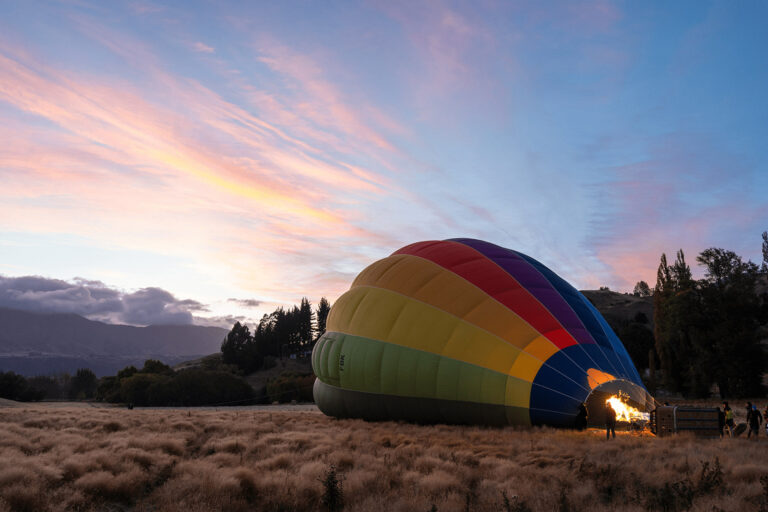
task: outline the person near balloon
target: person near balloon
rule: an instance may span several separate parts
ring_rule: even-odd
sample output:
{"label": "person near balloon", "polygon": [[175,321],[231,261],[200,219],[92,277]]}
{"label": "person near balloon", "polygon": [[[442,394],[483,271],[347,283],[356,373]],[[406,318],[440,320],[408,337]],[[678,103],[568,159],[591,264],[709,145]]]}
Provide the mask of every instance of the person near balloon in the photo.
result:
{"label": "person near balloon", "polygon": [[578,410],[576,420],[576,429],[583,432],[587,427],[588,412],[584,403],[582,403],[578,406]]}
{"label": "person near balloon", "polygon": [[735,425],[734,420],[734,414],[727,401],[723,402],[725,421],[725,425],[727,428],[729,435],[729,437],[733,437]]}
{"label": "person near balloon", "polygon": [[615,411],[609,402],[606,402],[605,412],[606,426],[606,438],[610,440],[611,434],[615,440],[616,413]]}
{"label": "person near balloon", "polygon": [[719,435],[721,439],[724,437],[725,418],[725,414],[723,410],[722,411],[719,407],[717,408],[718,414],[718,423]]}

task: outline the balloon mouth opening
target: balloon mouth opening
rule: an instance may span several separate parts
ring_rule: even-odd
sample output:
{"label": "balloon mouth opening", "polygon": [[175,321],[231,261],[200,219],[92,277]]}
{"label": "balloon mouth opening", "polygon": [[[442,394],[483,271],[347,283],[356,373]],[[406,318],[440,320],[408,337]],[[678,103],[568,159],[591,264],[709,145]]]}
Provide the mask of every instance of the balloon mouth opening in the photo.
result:
{"label": "balloon mouth opening", "polygon": [[649,412],[655,408],[655,400],[643,387],[633,382],[622,379],[617,379],[605,382],[595,387],[585,401],[589,417],[589,425],[594,426],[605,426],[606,419],[607,404],[610,404],[616,414],[617,423],[623,423],[644,425],[649,419]]}

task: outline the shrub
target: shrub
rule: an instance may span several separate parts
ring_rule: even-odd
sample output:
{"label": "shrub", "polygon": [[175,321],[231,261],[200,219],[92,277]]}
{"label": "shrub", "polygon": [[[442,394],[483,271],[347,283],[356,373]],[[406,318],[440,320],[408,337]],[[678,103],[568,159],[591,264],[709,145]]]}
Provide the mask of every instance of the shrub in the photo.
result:
{"label": "shrub", "polygon": [[293,401],[312,402],[313,398],[312,390],[315,378],[313,374],[300,374],[293,372],[283,372],[281,375],[267,382],[266,388],[266,392],[271,402],[279,402],[284,403]]}
{"label": "shrub", "polygon": [[699,481],[697,487],[697,492],[701,494],[706,494],[714,492],[723,492],[723,474],[719,459],[718,457],[715,457],[714,462],[710,468],[710,462],[704,462],[701,471]]}
{"label": "shrub", "polygon": [[214,405],[243,405],[253,400],[254,394],[249,384],[240,377],[227,371],[214,371],[196,368],[168,373],[168,367],[157,361],[149,360],[144,366],[153,372],[129,371],[131,367],[119,372],[117,377],[107,377],[102,379],[98,391],[98,396],[105,401],[130,403],[140,406],[191,406]]}
{"label": "shrub", "polygon": [[23,376],[11,371],[9,372],[0,373],[0,398],[4,398],[12,400],[20,400],[26,390],[27,386],[26,380]]}
{"label": "shrub", "polygon": [[335,512],[341,510],[343,507],[343,496],[342,483],[338,476],[334,465],[330,465],[324,477],[321,481],[324,488],[324,492],[321,499],[321,503],[324,508],[330,512]]}
{"label": "shrub", "polygon": [[169,389],[169,397],[164,401],[185,406],[218,405],[240,405],[247,404],[254,396],[253,390],[247,382],[240,377],[224,371],[208,371],[196,369],[191,369],[178,372],[173,378],[172,385]]}
{"label": "shrub", "polygon": [[69,398],[93,398],[97,388],[98,380],[93,371],[87,368],[79,368],[70,382],[69,393]]}
{"label": "shrub", "polygon": [[50,399],[58,399],[63,397],[63,393],[62,388],[57,378],[49,376],[36,376],[27,379],[29,390],[41,399],[47,398]]}
{"label": "shrub", "polygon": [[[35,377],[28,379],[21,375],[10,371],[8,372],[0,372],[0,398],[4,398],[12,400],[29,402],[30,401],[39,401],[47,397],[52,398],[57,398],[60,393],[57,381],[50,377]],[[48,396],[49,391],[54,396]]]}
{"label": "shrub", "polygon": [[671,483],[667,482],[662,487],[652,488],[648,488],[647,493],[646,506],[648,510],[666,512],[679,512],[689,510],[693,504],[694,492],[694,487],[690,480],[685,479]]}
{"label": "shrub", "polygon": [[530,508],[525,500],[521,500],[518,496],[514,496],[510,499],[507,494],[506,491],[502,491],[503,504],[503,508],[505,512],[532,512],[532,509]]}
{"label": "shrub", "polygon": [[120,393],[120,383],[117,377],[113,376],[100,378],[95,395],[97,400],[112,402],[119,402],[121,398]]}
{"label": "shrub", "polygon": [[137,373],[120,381],[120,396],[123,402],[130,403],[140,406],[157,405],[157,402],[162,402],[162,393],[163,387],[167,385],[171,378],[161,375]]}
{"label": "shrub", "polygon": [[759,508],[759,512],[768,512],[768,475],[765,475],[760,478],[761,485],[763,490],[762,495],[757,496],[757,503]]}
{"label": "shrub", "polygon": [[167,375],[172,375],[174,372],[172,368],[158,360],[149,359],[145,361],[143,368],[139,371],[142,373],[158,374]]}
{"label": "shrub", "polygon": [[20,483],[16,483],[2,489],[2,499],[9,505],[10,509],[16,512],[37,512],[46,508],[45,498],[41,496],[38,490],[34,487]]}

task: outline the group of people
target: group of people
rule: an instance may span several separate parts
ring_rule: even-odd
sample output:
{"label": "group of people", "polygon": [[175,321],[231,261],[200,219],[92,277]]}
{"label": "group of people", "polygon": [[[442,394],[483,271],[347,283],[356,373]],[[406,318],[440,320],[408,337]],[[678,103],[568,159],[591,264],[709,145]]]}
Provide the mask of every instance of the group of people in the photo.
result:
{"label": "group of people", "polygon": [[[615,430],[617,417],[616,412],[608,401],[606,402],[605,407],[606,435],[608,439],[616,437]],[[583,403],[578,406],[578,410],[576,420],[576,429],[581,430],[585,430],[587,426],[588,415],[586,405]]]}
{"label": "group of people", "polygon": [[[761,424],[765,422],[766,434],[768,437],[768,405],[762,414],[752,402],[747,402],[745,407],[746,411],[747,438],[751,438],[754,434],[754,438],[757,439]],[[734,413],[727,401],[723,403],[723,409],[718,408],[720,421],[720,437],[724,437],[724,429],[727,429],[729,437],[733,437],[736,428],[734,418]]]}
{"label": "group of people", "polygon": [[[751,402],[747,402],[745,407],[746,411],[746,424],[748,432],[746,437],[757,439],[761,424],[765,423],[766,435],[768,438],[768,407],[767,405],[763,414]],[[736,428],[734,417],[734,413],[727,401],[723,403],[722,410],[718,406],[720,437],[724,437],[724,429],[727,429],[729,437],[734,437]],[[616,412],[608,401],[606,402],[604,411],[606,430],[606,439],[616,438],[615,430],[617,417]],[[582,430],[586,429],[588,416],[586,405],[583,403],[579,405],[575,425],[578,430]]]}

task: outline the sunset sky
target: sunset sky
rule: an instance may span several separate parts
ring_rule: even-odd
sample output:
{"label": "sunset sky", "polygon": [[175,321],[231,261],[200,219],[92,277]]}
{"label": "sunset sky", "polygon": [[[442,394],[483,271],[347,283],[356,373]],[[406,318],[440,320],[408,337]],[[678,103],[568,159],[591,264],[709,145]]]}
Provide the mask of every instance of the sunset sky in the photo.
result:
{"label": "sunset sky", "polygon": [[719,245],[759,262],[761,233],[768,227],[768,3],[762,1],[716,2],[250,2],[102,2],[86,0],[48,2],[0,0],[0,306],[74,312],[109,321],[135,323],[192,322],[226,325],[236,317],[256,318],[282,304],[338,297],[365,266],[414,241],[460,237],[479,238],[526,253],[545,264],[581,290],[604,286],[627,292],[641,278],[653,286],[660,253],[684,249],[692,266],[700,250]]}

